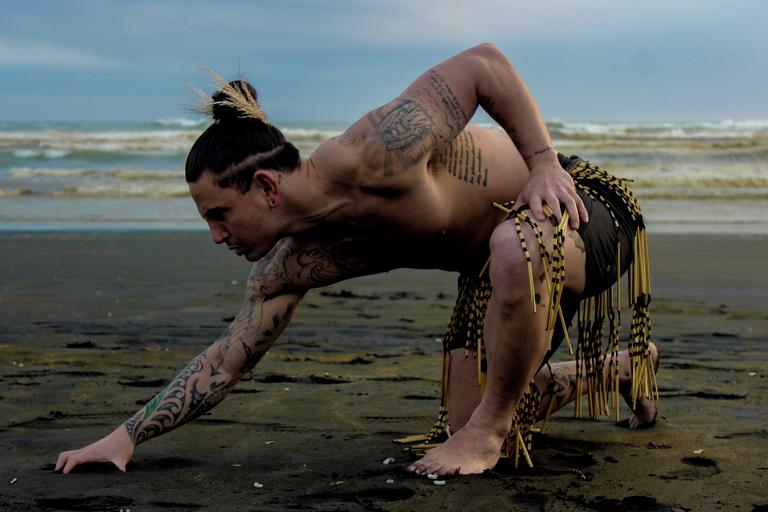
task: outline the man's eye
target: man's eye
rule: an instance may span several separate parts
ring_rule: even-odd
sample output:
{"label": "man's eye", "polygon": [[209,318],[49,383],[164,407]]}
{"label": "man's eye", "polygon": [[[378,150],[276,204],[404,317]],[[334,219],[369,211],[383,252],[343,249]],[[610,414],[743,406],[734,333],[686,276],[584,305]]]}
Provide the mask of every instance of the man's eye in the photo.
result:
{"label": "man's eye", "polygon": [[206,212],[206,218],[213,221],[223,221],[227,214],[227,209],[213,209]]}

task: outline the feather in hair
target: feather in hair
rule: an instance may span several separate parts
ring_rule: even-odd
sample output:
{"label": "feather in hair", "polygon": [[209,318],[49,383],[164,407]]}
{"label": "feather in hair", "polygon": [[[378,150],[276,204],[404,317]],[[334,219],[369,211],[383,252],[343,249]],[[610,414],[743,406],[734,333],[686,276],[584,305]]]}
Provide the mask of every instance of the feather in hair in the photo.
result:
{"label": "feather in hair", "polygon": [[212,117],[213,103],[211,97],[199,88],[189,82],[185,82],[185,86],[196,96],[196,101],[185,105],[187,111],[208,117]]}
{"label": "feather in hair", "polygon": [[215,87],[225,94],[226,99],[214,102],[210,96],[194,85],[186,84],[189,89],[194,93],[198,100],[195,105],[188,107],[193,112],[198,113],[210,117],[213,113],[214,104],[229,106],[239,110],[241,118],[250,118],[257,119],[268,125],[269,123],[268,119],[247,87],[240,89],[233,86],[211,68],[204,64],[200,64],[211,76],[214,82]]}
{"label": "feather in hair", "polygon": [[247,87],[241,88],[234,87],[222,77],[209,67],[205,66],[207,70],[212,77],[217,87],[223,92],[227,99],[211,103],[234,107],[241,113],[241,118],[252,118],[257,119],[266,124],[270,123],[260,108],[256,100],[250,92]]}

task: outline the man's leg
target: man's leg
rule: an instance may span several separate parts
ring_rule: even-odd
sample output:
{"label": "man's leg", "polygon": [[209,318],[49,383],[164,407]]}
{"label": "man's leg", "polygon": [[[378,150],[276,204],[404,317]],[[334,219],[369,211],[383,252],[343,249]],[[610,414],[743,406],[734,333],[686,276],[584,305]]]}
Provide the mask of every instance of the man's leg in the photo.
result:
{"label": "man's leg", "polygon": [[[455,432],[464,426],[481,400],[482,392],[478,383],[476,358],[472,355],[465,356],[464,349],[449,352],[450,366],[447,403],[451,428]],[[552,364],[541,368],[534,378],[534,382],[542,398],[540,403],[537,419],[542,421],[547,413],[553,414],[575,400],[577,391],[576,384],[576,361],[572,360]],[[625,402],[632,412],[628,422],[630,428],[643,428],[651,425],[656,415],[656,407],[653,401],[646,399],[639,399],[633,409],[631,395],[631,363],[628,350],[619,352],[619,388]],[[652,342],[649,348],[655,365],[658,360],[658,351]],[[608,378],[612,356],[608,353],[603,370]],[[587,393],[587,387],[583,385],[582,394]]]}
{"label": "man's leg", "polygon": [[[539,420],[544,418],[549,409],[550,415],[576,399],[576,361],[572,360],[553,364],[549,367],[545,366],[537,374],[534,381],[542,397],[537,416]],[[629,429],[637,429],[646,428],[653,425],[656,417],[656,406],[653,401],[645,398],[638,399],[633,408],[631,395],[632,375],[631,363],[628,349],[618,353],[619,369],[619,391],[632,412],[628,422]],[[649,346],[655,369],[658,363],[658,351],[655,345],[651,342]],[[604,371],[607,379],[612,357],[609,353],[605,362]],[[582,391],[586,394],[586,385]]]}
{"label": "man's leg", "polygon": [[[533,231],[524,222],[521,227],[526,239],[534,277],[534,300],[537,304],[537,314],[532,311],[527,262],[513,221],[508,220],[497,227],[490,240],[491,260],[489,272],[493,289],[486,314],[485,331],[487,370],[486,390],[480,402],[465,425],[443,444],[427,453],[425,457],[408,467],[417,473],[460,474],[479,473],[493,467],[498,461],[502,444],[511,426],[516,405],[539,367],[546,352],[545,325],[549,291],[544,278],[543,264]],[[568,237],[566,244],[566,287],[580,293],[584,285],[584,253],[576,248],[574,239]],[[545,242],[550,248],[553,228],[549,222],[541,222],[540,227]]]}

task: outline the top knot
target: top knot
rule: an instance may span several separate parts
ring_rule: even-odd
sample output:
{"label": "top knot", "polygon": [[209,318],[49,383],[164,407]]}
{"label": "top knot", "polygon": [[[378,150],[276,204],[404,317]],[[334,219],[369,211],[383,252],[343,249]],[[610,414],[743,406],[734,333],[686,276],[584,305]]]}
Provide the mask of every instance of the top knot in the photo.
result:
{"label": "top knot", "polygon": [[228,82],[210,68],[206,67],[207,71],[211,74],[215,84],[219,89],[209,98],[198,89],[192,88],[203,100],[203,104],[194,110],[211,116],[216,121],[232,121],[238,119],[255,119],[269,125],[268,119],[261,109],[257,101],[257,93],[253,86],[242,78]]}

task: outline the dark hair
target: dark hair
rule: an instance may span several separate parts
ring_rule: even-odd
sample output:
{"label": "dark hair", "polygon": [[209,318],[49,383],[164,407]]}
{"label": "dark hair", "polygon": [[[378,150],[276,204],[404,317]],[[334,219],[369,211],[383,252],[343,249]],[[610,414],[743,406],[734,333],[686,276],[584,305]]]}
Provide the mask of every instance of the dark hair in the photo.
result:
{"label": "dark hair", "polygon": [[[287,141],[280,130],[267,122],[251,117],[247,117],[231,103],[229,94],[221,90],[213,94],[212,116],[214,121],[199,137],[193,145],[186,160],[185,177],[188,183],[196,182],[205,171],[213,172],[217,185],[223,188],[234,187],[242,193],[247,192],[250,188],[254,172],[258,169],[271,169],[288,172],[298,168],[300,161],[299,152],[294,145]],[[257,96],[255,89],[245,80],[237,80],[228,83],[249,102],[255,103]],[[232,168],[252,156],[257,156],[253,164],[237,172]]]}

